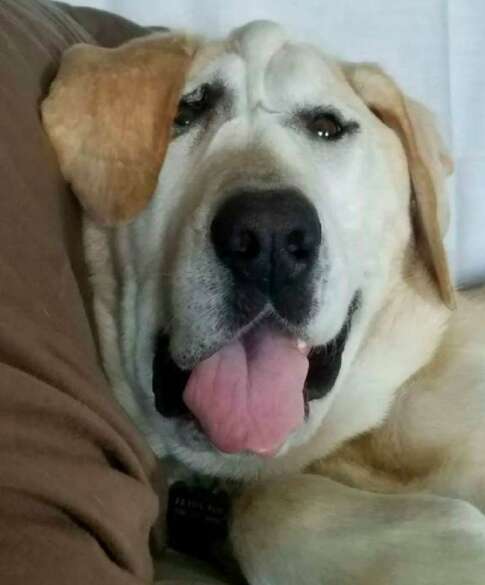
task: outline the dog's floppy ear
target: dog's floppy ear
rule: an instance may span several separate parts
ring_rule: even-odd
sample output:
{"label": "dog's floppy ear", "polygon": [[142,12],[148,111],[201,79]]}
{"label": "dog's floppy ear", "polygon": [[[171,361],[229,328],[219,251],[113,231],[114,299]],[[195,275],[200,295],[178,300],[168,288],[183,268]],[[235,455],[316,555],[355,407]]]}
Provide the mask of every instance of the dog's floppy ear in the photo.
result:
{"label": "dog's floppy ear", "polygon": [[351,85],[371,109],[383,122],[397,133],[403,145],[408,161],[412,190],[412,207],[417,246],[438,286],[442,300],[450,308],[455,308],[455,293],[451,278],[443,240],[449,221],[444,182],[446,176],[452,172],[453,164],[445,149],[438,132],[432,114],[422,105],[404,96],[394,81],[377,66],[365,64],[344,66],[344,71]]}
{"label": "dog's floppy ear", "polygon": [[147,204],[156,189],[158,177],[171,135],[171,128],[186,75],[195,51],[195,43],[180,35],[159,34],[131,41],[114,50],[86,45],[76,45],[67,51],[63,57],[59,72],[42,107],[43,123],[58,155],[62,172],[85,208],[96,220],[108,224],[129,220]]}

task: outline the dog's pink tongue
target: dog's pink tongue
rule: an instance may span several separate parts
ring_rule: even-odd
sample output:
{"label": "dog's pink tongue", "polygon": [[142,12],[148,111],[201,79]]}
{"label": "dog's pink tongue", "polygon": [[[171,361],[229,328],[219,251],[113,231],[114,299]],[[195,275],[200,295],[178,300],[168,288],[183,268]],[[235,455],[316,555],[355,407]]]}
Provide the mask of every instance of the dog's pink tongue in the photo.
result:
{"label": "dog's pink tongue", "polygon": [[308,359],[297,349],[294,341],[279,333],[268,329],[252,333],[245,341],[235,340],[201,363],[192,372],[184,393],[184,401],[195,416],[214,445],[221,450],[229,453],[249,451],[263,455],[274,455],[289,435],[304,420],[304,402],[303,389],[308,369]]}

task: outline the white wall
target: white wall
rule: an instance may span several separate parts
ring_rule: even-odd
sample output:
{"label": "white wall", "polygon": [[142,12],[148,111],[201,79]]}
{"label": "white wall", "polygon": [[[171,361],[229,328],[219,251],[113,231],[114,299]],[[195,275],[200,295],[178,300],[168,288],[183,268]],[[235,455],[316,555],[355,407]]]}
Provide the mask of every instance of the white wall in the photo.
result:
{"label": "white wall", "polygon": [[447,240],[449,254],[459,283],[470,283],[485,279],[485,0],[175,0],[70,0],[69,3],[107,9],[144,24],[186,28],[210,35],[224,35],[228,30],[249,20],[264,18],[279,21],[298,37],[316,43],[328,51],[350,60],[368,60],[380,63],[398,80],[406,91],[429,106],[437,113],[447,142],[451,147],[456,165],[455,177],[449,182],[452,195],[453,222]]}

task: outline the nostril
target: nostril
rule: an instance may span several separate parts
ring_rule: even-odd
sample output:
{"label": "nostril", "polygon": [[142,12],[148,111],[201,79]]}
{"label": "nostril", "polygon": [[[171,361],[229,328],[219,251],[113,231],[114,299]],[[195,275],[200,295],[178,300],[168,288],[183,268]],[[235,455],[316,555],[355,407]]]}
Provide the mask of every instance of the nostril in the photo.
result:
{"label": "nostril", "polygon": [[243,230],[234,236],[231,247],[232,252],[242,259],[250,261],[258,257],[261,251],[260,243],[255,233],[249,230]]}
{"label": "nostril", "polygon": [[308,241],[307,233],[303,230],[297,229],[287,235],[285,248],[287,252],[297,260],[302,261],[306,260],[310,257],[313,246]]}

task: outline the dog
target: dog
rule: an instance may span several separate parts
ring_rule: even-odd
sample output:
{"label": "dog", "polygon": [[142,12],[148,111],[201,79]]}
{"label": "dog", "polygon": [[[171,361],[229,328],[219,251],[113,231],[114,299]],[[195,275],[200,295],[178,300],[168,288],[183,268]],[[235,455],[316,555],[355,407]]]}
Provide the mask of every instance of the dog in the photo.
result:
{"label": "dog", "polygon": [[459,293],[452,285],[443,240],[449,222],[444,183],[453,167],[430,111],[403,94],[395,82],[376,65],[342,62],[307,44],[293,41],[278,24],[256,21],[232,32],[226,39],[211,41],[181,32],[154,34],[111,50],[81,44],[68,50],[42,109],[44,125],[58,155],[62,172],[85,208],[85,251],[92,275],[95,312],[104,365],[117,397],[160,458],[170,457],[198,473],[239,481],[243,487],[235,500],[230,539],[236,557],[249,584],[483,584],[485,580],[485,368],[485,289]]}

